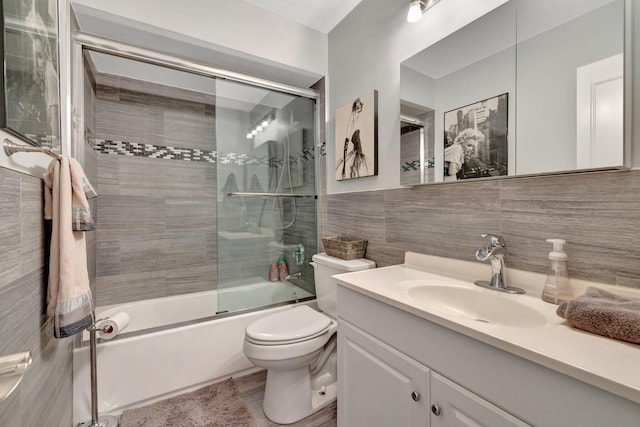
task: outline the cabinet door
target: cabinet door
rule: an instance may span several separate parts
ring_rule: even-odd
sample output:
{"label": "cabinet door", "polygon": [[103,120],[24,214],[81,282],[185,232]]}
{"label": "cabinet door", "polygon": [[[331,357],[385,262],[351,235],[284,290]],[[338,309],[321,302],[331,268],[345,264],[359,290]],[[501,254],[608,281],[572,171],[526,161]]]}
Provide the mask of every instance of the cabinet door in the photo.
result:
{"label": "cabinet door", "polygon": [[398,426],[407,427],[429,427],[429,369],[378,340],[350,325],[340,320],[338,332],[338,425],[342,427],[383,427]]}
{"label": "cabinet door", "polygon": [[529,426],[527,424],[485,400],[436,373],[431,372],[431,427],[498,427]]}

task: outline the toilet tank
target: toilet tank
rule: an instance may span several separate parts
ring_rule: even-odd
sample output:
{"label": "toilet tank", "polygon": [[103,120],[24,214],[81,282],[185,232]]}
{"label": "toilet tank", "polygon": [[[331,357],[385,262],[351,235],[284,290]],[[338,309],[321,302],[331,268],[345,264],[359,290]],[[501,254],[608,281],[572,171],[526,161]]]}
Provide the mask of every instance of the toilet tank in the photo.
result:
{"label": "toilet tank", "polygon": [[333,275],[370,269],[375,268],[375,262],[363,258],[351,260],[346,260],[327,255],[325,252],[313,255],[311,264],[314,268],[314,273],[317,303],[320,310],[334,318],[337,318],[337,282],[330,277]]}

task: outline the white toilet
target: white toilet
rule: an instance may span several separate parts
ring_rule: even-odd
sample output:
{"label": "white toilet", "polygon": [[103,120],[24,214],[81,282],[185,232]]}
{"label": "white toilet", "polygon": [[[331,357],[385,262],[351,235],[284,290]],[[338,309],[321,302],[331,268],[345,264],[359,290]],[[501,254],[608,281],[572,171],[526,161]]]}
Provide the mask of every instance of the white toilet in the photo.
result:
{"label": "white toilet", "polygon": [[322,313],[314,310],[306,305],[298,305],[286,310],[264,317],[253,322],[246,327],[243,349],[246,356],[253,364],[268,369],[263,405],[265,415],[275,423],[290,424],[308,416],[336,400],[337,392],[336,374],[337,284],[331,277],[332,275],[375,268],[375,262],[366,259],[344,260],[321,253],[313,256],[311,264],[314,268],[317,304]]}

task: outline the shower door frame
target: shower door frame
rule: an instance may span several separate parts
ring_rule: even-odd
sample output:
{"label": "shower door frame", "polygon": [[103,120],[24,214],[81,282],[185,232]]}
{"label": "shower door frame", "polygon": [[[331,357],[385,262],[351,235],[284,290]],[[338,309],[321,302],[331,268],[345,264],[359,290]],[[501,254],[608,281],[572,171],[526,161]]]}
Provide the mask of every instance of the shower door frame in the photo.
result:
{"label": "shower door frame", "polygon": [[[75,132],[73,142],[83,141],[84,135],[83,115],[83,66],[84,51],[93,51],[189,73],[206,77],[225,79],[283,93],[315,100],[314,115],[315,130],[314,135],[314,166],[315,170],[314,195],[310,195],[319,203],[320,197],[318,193],[319,166],[320,116],[318,108],[321,93],[317,90],[289,85],[237,72],[215,67],[209,64],[184,57],[177,56],[86,33],[76,29],[72,34],[71,46],[72,52],[70,56],[71,79],[70,96],[68,105],[73,104],[73,108],[69,108],[69,121],[72,125],[71,133]],[[319,242],[320,224],[318,206],[316,203],[316,242]],[[190,324],[209,319],[209,318],[185,322]],[[245,311],[248,312],[262,309],[265,307],[257,307]],[[278,305],[290,304],[296,301],[288,301]],[[77,143],[69,144],[77,148]],[[241,312],[235,312],[228,315],[238,314]],[[307,301],[306,297],[299,301]]]}
{"label": "shower door frame", "polygon": [[215,67],[206,63],[162,52],[140,47],[87,33],[76,32],[73,37],[73,41],[76,47],[138,61],[208,77],[214,77],[252,85],[276,91],[308,98],[318,101],[320,94],[317,90],[302,88],[252,76],[237,72]]}

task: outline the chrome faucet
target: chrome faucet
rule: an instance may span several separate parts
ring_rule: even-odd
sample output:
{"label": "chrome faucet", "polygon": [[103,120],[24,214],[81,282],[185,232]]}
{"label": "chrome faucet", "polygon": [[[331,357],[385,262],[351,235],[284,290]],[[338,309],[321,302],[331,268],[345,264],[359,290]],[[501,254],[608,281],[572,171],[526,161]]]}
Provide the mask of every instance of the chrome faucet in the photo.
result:
{"label": "chrome faucet", "polygon": [[482,238],[489,238],[489,243],[476,251],[475,255],[478,260],[484,262],[490,260],[492,268],[492,272],[490,281],[478,280],[474,282],[477,285],[485,288],[513,294],[522,294],[526,293],[523,289],[507,285],[504,277],[505,265],[504,257],[506,253],[506,244],[501,236],[490,234],[482,234]]}
{"label": "chrome faucet", "polygon": [[[293,257],[295,262],[297,266],[301,266],[304,262],[305,256],[305,249],[302,244],[298,243],[295,250],[293,252]],[[302,279],[302,270],[294,273],[290,274],[285,277],[285,281],[291,281],[291,279]]]}
{"label": "chrome faucet", "polygon": [[285,278],[285,281],[289,281],[292,279],[301,279],[302,277],[302,272],[300,271],[287,275]]}

